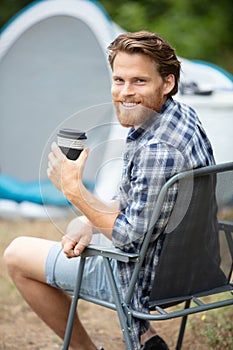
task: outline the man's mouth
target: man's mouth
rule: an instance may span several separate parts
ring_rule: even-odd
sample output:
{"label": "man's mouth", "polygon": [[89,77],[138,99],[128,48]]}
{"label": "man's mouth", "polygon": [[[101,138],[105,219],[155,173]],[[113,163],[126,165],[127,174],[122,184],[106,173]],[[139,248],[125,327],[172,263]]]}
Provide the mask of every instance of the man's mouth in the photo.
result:
{"label": "man's mouth", "polygon": [[120,102],[121,106],[126,109],[132,109],[136,107],[141,103],[139,102]]}

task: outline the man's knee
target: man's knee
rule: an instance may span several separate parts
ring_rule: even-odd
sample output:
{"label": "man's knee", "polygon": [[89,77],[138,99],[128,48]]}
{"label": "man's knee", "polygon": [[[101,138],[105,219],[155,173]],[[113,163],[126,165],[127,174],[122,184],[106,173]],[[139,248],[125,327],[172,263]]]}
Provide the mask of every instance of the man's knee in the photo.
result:
{"label": "man's knee", "polygon": [[5,250],[4,253],[3,257],[9,273],[11,275],[15,272],[20,268],[20,247],[22,247],[25,243],[25,238],[27,237],[18,237],[14,239]]}

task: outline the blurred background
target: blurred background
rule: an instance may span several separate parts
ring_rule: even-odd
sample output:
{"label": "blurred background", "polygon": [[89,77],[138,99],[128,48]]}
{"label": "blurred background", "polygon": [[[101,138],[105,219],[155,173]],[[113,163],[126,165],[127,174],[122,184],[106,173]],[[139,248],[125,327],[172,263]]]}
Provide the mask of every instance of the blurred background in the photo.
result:
{"label": "blurred background", "polygon": [[67,207],[67,200],[58,192],[47,178],[47,156],[59,129],[63,127],[81,129],[87,133],[86,146],[91,147],[84,175],[84,181],[87,188],[106,200],[112,197],[118,184],[122,162],[122,156],[127,129],[120,126],[115,115],[111,100],[111,72],[107,58],[107,46],[119,34],[126,31],[148,30],[159,33],[174,47],[181,62],[181,79],[178,93],[174,98],[192,106],[197,112],[211,141],[217,163],[232,161],[233,136],[233,39],[231,27],[233,22],[233,0],[136,0],[132,1],[114,0],[47,0],[43,1],[15,0],[0,0],[0,189],[0,217],[4,218],[8,215],[24,217],[48,217],[44,211],[44,205],[54,212],[48,216],[55,216],[54,205],[59,218],[61,214],[57,207]]}
{"label": "blurred background", "polygon": [[[125,131],[115,121],[112,109],[110,89],[111,85],[111,74],[106,57],[106,47],[121,31],[147,30],[157,32],[166,39],[175,49],[182,62],[183,73],[181,82],[185,88],[175,97],[191,105],[196,109],[212,143],[217,162],[232,161],[233,157],[233,37],[232,33],[233,13],[233,0],[101,0],[97,1],[61,0],[34,1],[26,0],[0,0],[0,233],[0,349],[9,350],[43,350],[60,349],[61,342],[32,312],[19,295],[9,278],[1,257],[4,250],[15,237],[25,235],[57,240],[64,234],[68,220],[76,214],[61,194],[57,193],[46,177],[47,154],[60,126],[83,128],[87,132],[90,151],[89,170],[85,177],[86,185],[100,197],[107,198],[114,190],[118,180]],[[189,320],[189,327],[184,340],[184,349],[200,350],[233,350],[232,307],[194,316]],[[96,343],[114,350],[122,347],[122,335],[113,312],[81,304],[80,312],[85,325],[89,325],[90,335]],[[172,350],[175,348],[175,336],[179,322],[175,320],[159,323],[156,328]],[[227,180],[220,189],[221,199],[231,204],[224,208],[221,219],[232,220],[232,199],[231,194],[232,180]]]}
{"label": "blurred background", "polygon": [[[233,13],[233,4],[232,0],[148,0],[136,0],[132,1],[122,0],[101,0],[97,2],[102,5],[114,22],[115,22],[127,31],[135,31],[143,29],[157,32],[163,36],[176,48],[178,55],[183,57],[208,61],[216,64],[233,74],[233,37],[232,33]],[[8,20],[24,7],[32,3],[30,0],[0,0],[0,27],[4,26]]]}

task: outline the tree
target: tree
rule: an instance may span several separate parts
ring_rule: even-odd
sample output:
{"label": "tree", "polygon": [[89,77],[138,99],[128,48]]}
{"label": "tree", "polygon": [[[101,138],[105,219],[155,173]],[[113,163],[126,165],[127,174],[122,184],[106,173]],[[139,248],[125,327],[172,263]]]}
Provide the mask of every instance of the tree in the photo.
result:
{"label": "tree", "polygon": [[0,28],[1,28],[17,13],[27,5],[33,2],[30,0],[0,0]]}
{"label": "tree", "polygon": [[113,2],[105,0],[98,1],[103,5],[114,21],[118,23],[124,29],[130,31],[134,31],[143,29],[157,32],[167,39],[176,49],[178,55],[188,58],[205,60],[219,65],[233,73],[233,39],[231,27],[233,22],[233,9],[232,0],[166,0],[146,0],[124,1],[120,0]]}
{"label": "tree", "polygon": [[[232,0],[148,0],[136,0],[132,1],[122,0],[99,0],[99,2],[114,21],[123,28],[128,31],[148,30],[157,32],[167,39],[171,45],[175,46],[178,55],[191,59],[200,59],[215,63],[233,73],[233,38],[232,34],[233,12]],[[13,16],[25,6],[33,2],[30,0],[0,0],[0,25],[1,27]]]}

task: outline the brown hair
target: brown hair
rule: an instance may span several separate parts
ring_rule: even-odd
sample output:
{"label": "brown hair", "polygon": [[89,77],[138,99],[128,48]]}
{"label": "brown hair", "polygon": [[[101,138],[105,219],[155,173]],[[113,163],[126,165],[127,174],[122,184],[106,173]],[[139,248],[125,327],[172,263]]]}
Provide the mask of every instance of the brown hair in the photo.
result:
{"label": "brown hair", "polygon": [[141,53],[149,56],[155,61],[157,69],[162,78],[164,78],[170,74],[173,74],[175,78],[175,83],[174,87],[168,95],[168,97],[176,94],[178,90],[178,84],[180,76],[180,63],[176,56],[175,51],[166,41],[157,34],[145,31],[139,31],[141,32],[129,33],[125,33],[120,35],[110,44],[108,48],[109,52],[109,57],[108,57],[111,68],[113,69],[114,60],[116,56],[119,51],[123,51],[131,54],[134,53]]}

